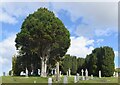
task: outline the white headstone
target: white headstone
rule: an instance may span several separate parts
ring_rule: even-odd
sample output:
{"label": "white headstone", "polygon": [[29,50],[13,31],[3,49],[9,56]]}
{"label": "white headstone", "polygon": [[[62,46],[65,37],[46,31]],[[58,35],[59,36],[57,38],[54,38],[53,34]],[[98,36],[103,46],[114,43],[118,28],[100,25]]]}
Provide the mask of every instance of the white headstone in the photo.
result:
{"label": "white headstone", "polygon": [[113,76],[114,78],[116,74],[116,73],[114,71]]}
{"label": "white headstone", "polygon": [[93,79],[93,75],[91,75],[91,79]]}
{"label": "white headstone", "polygon": [[77,72],[77,81],[79,81],[79,74]]}
{"label": "white headstone", "polygon": [[25,76],[26,74],[22,71],[20,74],[21,76]]}
{"label": "white headstone", "polygon": [[78,82],[77,81],[77,76],[74,76],[74,83]]}
{"label": "white headstone", "polygon": [[67,75],[68,77],[69,73],[67,70]]}
{"label": "white headstone", "polygon": [[53,75],[53,70],[52,68],[51,74]]}
{"label": "white headstone", "polygon": [[48,78],[48,85],[52,85],[52,78]]}
{"label": "white headstone", "polygon": [[38,69],[38,75],[40,75],[40,69]]}
{"label": "white headstone", "polygon": [[64,78],[63,83],[65,84],[69,83],[68,82],[67,76],[64,76]]}
{"label": "white headstone", "polygon": [[101,71],[99,71],[99,78],[101,78]]}
{"label": "white headstone", "polygon": [[11,71],[11,76],[13,76],[13,71]]}
{"label": "white headstone", "polygon": [[70,76],[71,76],[71,72],[70,67],[68,71],[69,75]]}
{"label": "white headstone", "polygon": [[32,69],[31,75],[33,75],[33,71]]}
{"label": "white headstone", "polygon": [[85,80],[84,74],[84,70],[83,69],[81,70],[82,74],[82,80]]}
{"label": "white headstone", "polygon": [[24,72],[20,72],[20,77],[23,73]]}
{"label": "white headstone", "polygon": [[84,76],[84,70],[82,68],[81,73],[82,71],[82,76]]}
{"label": "white headstone", "polygon": [[55,70],[55,76],[57,73],[55,68]]}
{"label": "white headstone", "polygon": [[88,70],[86,68],[85,75],[86,80],[88,80]]}
{"label": "white headstone", "polygon": [[116,77],[118,77],[119,76],[117,71],[116,73]]}
{"label": "white headstone", "polygon": [[61,76],[61,70],[60,72],[60,78]]}

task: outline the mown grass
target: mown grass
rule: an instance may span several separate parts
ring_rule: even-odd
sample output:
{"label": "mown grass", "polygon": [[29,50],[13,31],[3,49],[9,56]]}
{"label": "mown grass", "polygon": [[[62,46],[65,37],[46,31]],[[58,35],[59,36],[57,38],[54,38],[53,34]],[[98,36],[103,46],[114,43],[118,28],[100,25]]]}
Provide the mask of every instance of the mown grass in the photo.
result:
{"label": "mown grass", "polygon": [[[35,80],[37,84],[38,83],[47,83],[48,82],[48,78],[50,77],[45,78],[43,77],[27,77],[29,78],[23,77],[17,77],[5,76],[3,77],[2,78],[2,83],[34,83]],[[91,80],[92,79],[86,80],[83,81],[83,80],[78,81],[77,83],[118,83],[118,78],[116,77],[103,77],[101,78],[95,77]],[[53,81],[53,83],[63,83],[64,76],[63,78],[63,75],[60,79],[60,81],[55,81],[55,77],[52,77]],[[74,76],[70,76],[72,77],[68,77],[68,83],[74,83]]]}

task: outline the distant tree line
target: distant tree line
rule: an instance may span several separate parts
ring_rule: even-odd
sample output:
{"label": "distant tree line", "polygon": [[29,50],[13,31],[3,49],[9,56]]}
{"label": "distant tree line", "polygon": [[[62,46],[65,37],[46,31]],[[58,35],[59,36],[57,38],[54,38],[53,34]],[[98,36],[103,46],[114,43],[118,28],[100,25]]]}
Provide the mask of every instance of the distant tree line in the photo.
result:
{"label": "distant tree line", "polygon": [[89,75],[92,74],[96,76],[97,76],[100,74],[98,73],[100,69],[102,73],[102,76],[108,77],[113,75],[113,74],[115,70],[114,59],[115,55],[113,49],[111,47],[105,46],[106,47],[102,47],[94,49],[91,54],[87,55],[85,61],[85,66],[88,70],[89,71]]}
{"label": "distant tree line", "polygon": [[105,77],[109,77],[112,76],[115,70],[114,59],[114,52],[112,48],[107,46],[103,46],[105,47],[96,48],[93,50],[91,54],[87,55],[85,59],[83,58],[79,58],[78,56],[78,58],[75,56],[65,55],[63,60],[62,63],[62,70],[65,75],[67,71],[70,67],[72,74],[80,73],[81,75],[81,71],[83,68],[85,72],[85,69],[87,69],[89,73],[89,77],[91,75],[98,76],[99,74],[99,70],[101,70],[103,78],[105,75]]}
{"label": "distant tree line", "polygon": [[[113,75],[114,71],[115,71],[114,58],[114,52],[112,48],[107,46],[103,46],[105,47],[96,48],[92,51],[93,52],[85,57],[87,58],[76,57],[78,56],[72,56],[68,54],[61,58],[58,58],[60,63],[60,72],[61,70],[63,75],[64,74],[66,75],[68,70],[70,69],[71,70],[71,74],[74,75],[77,73],[81,74],[81,70],[83,69],[85,69],[83,70],[88,69],[89,75],[93,74],[94,76],[98,76],[99,72],[100,69],[102,73],[102,76],[108,77]],[[38,74],[38,69],[41,69],[40,66],[41,63],[39,58],[34,55],[34,57],[30,57],[33,55],[30,56],[21,56],[13,57],[12,62],[12,68],[14,72],[14,75],[19,76],[21,71],[23,71],[25,72],[26,65],[27,66],[29,73],[30,76],[30,73],[33,69],[34,73],[33,73],[36,77]],[[47,70],[48,68],[47,72],[48,74],[52,74],[51,73],[52,68],[55,68],[55,66],[57,58],[55,59],[49,59],[47,63]],[[29,57],[31,58],[28,58]]]}

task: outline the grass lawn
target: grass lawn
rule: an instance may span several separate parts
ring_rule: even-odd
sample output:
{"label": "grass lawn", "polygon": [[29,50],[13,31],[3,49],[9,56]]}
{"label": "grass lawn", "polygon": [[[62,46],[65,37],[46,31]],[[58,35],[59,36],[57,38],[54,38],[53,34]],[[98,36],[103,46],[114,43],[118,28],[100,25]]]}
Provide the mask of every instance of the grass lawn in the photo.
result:
{"label": "grass lawn", "polygon": [[[39,77],[28,77],[30,78],[22,77],[17,77],[6,76],[2,77],[2,83],[34,83],[35,80],[37,84],[38,83],[47,83],[48,81],[48,76],[47,78]],[[101,77],[103,78],[94,77],[93,80],[88,79],[90,80],[83,80],[85,81],[81,80],[78,82],[76,83],[118,83],[118,78],[114,77]],[[68,77],[68,83],[74,83],[74,76],[70,76],[72,77]],[[63,83],[63,77],[61,77],[59,82],[57,82],[55,81],[55,77],[52,77],[53,81],[53,83]]]}

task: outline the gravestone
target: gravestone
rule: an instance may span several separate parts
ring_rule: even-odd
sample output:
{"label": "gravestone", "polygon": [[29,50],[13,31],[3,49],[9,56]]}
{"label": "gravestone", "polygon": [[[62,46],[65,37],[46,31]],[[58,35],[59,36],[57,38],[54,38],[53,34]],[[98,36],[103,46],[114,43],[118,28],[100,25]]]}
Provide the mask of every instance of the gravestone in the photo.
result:
{"label": "gravestone", "polygon": [[48,78],[48,85],[52,85],[52,78]]}
{"label": "gravestone", "polygon": [[82,80],[85,80],[84,74],[84,70],[83,69],[81,70],[82,74]]}
{"label": "gravestone", "polygon": [[63,83],[65,84],[69,83],[68,82],[67,76],[64,76],[64,78]]}
{"label": "gravestone", "polygon": [[20,74],[21,76],[25,76],[26,75],[22,70]]}
{"label": "gravestone", "polygon": [[88,70],[86,68],[85,73],[85,79],[88,80]]}
{"label": "gravestone", "polygon": [[61,76],[61,70],[60,72],[60,78]]}
{"label": "gravestone", "polygon": [[68,74],[70,77],[71,75],[71,71],[69,67]]}
{"label": "gravestone", "polygon": [[51,74],[53,75],[53,70],[52,68]]}
{"label": "gravestone", "polygon": [[101,71],[99,71],[99,78],[101,78]]}
{"label": "gravestone", "polygon": [[5,76],[5,72],[3,72],[3,76]]}
{"label": "gravestone", "polygon": [[56,69],[55,67],[54,72],[55,70],[55,76],[57,74]]}
{"label": "gravestone", "polygon": [[13,76],[13,71],[11,71],[11,76]]}
{"label": "gravestone", "polygon": [[93,75],[91,75],[91,79],[93,79]]}
{"label": "gravestone", "polygon": [[69,73],[67,70],[67,77]]}
{"label": "gravestone", "polygon": [[40,69],[38,69],[38,75],[40,75]]}
{"label": "gravestone", "polygon": [[23,73],[23,72],[21,70],[20,75],[21,77]]}
{"label": "gravestone", "polygon": [[74,83],[78,82],[77,81],[77,76],[74,76]]}
{"label": "gravestone", "polygon": [[118,77],[118,75],[119,77],[118,72],[116,72],[116,76],[114,77]]}
{"label": "gravestone", "polygon": [[31,75],[33,75],[33,71],[32,69]]}
{"label": "gravestone", "polygon": [[77,81],[79,81],[79,74],[77,72]]}
{"label": "gravestone", "polygon": [[82,76],[84,76],[84,70],[82,68],[81,73],[82,71]]}
{"label": "gravestone", "polygon": [[116,74],[116,73],[114,71],[113,76],[114,78]]}

